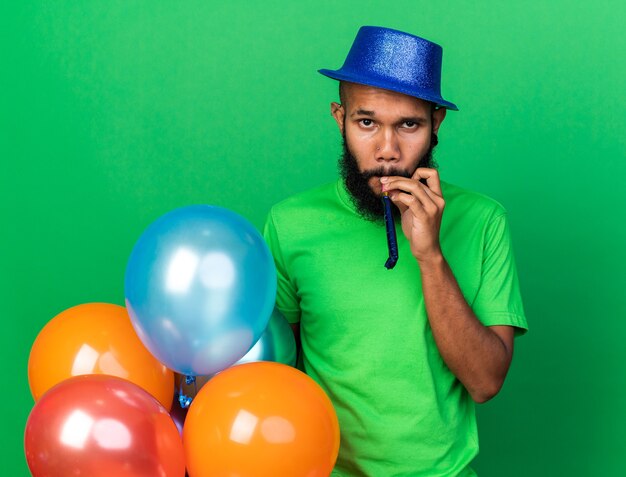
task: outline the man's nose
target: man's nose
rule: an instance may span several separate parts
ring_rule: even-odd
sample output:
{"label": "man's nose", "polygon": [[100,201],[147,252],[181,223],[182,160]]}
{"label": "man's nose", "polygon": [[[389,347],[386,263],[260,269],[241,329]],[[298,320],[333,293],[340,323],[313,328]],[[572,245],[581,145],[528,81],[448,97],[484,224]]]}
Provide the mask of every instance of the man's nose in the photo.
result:
{"label": "man's nose", "polygon": [[376,156],[377,161],[382,162],[399,161],[399,146],[396,133],[393,129],[386,129],[381,132],[377,145]]}

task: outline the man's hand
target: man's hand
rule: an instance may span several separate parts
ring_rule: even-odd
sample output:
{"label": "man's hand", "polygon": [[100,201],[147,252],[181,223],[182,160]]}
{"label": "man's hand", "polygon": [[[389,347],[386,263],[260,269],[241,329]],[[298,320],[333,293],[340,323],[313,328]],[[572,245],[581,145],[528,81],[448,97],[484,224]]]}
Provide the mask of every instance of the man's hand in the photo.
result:
{"label": "man's hand", "polygon": [[[412,252],[419,264],[425,305],[432,332],[439,351],[447,366],[462,383],[476,402],[485,402],[498,393],[503,383],[512,359],[514,328],[507,326],[486,327],[478,319],[466,301],[452,272],[441,251],[439,238],[441,221],[445,204],[437,171],[429,168],[418,168],[411,178],[395,177],[381,177],[383,188],[401,211],[403,232],[410,242]],[[421,178],[426,180],[426,185],[420,182]]]}
{"label": "man's hand", "polygon": [[[384,192],[388,192],[390,198],[399,209],[401,213],[402,228],[405,235],[410,242],[412,254],[420,262],[441,258],[441,252],[439,238],[441,221],[445,203],[442,193],[438,172],[434,169],[426,168],[418,168],[410,179],[396,176],[381,178],[382,187]],[[419,180],[426,179],[426,186]]]}

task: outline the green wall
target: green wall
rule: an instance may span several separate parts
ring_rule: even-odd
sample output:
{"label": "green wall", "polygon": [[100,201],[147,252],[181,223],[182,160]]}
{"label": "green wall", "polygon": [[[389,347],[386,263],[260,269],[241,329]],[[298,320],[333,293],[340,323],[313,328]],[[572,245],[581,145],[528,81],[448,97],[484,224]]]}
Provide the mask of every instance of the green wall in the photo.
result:
{"label": "green wall", "polygon": [[4,475],[28,475],[23,454],[23,429],[32,404],[27,381],[27,360],[31,344],[44,324],[61,310],[83,302],[100,301],[122,304],[124,267],[135,240],[150,222],[175,207],[204,202],[228,207],[261,226],[268,208],[280,198],[335,178],[339,141],[327,104],[336,98],[336,83],[315,73],[319,67],[339,67],[360,24],[384,25],[422,35],[444,45],[444,96],[462,109],[448,115],[441,132],[437,156],[444,179],[492,195],[509,209],[531,333],[517,341],[515,360],[505,387],[496,399],[478,409],[482,451],[475,465],[481,476],[624,476],[626,436],[626,315],[624,274],[626,227],[624,218],[626,49],[624,30],[626,3],[622,1],[438,1],[320,1],[311,2],[95,1],[5,2],[0,9],[1,64],[0,185],[1,202],[0,300],[2,304],[3,420],[0,446]]}

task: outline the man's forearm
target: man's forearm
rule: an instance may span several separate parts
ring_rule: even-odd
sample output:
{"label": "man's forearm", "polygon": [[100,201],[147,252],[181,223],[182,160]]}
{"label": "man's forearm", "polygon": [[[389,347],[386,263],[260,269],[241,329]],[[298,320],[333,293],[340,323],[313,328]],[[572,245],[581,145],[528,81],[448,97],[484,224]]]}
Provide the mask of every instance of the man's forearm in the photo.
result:
{"label": "man's forearm", "polygon": [[495,332],[481,323],[468,305],[448,264],[441,254],[429,260],[419,262],[421,274],[424,299],[429,321],[438,349],[449,369],[463,384],[476,402],[485,402],[499,392],[506,376],[512,357],[512,329],[509,344]]}

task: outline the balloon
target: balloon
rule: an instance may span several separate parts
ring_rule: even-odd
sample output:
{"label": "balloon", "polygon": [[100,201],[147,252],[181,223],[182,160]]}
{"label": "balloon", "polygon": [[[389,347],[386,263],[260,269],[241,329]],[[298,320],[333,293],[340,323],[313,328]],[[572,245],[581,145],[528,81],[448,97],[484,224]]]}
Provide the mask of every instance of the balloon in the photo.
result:
{"label": "balloon", "polygon": [[184,424],[188,410],[188,408],[183,408],[176,403],[172,407],[171,412],[170,410],[170,415],[172,419],[175,424],[180,435],[182,438],[183,427],[184,429]]}
{"label": "balloon", "polygon": [[336,460],[339,447],[339,430],[338,421],[330,400],[312,379],[296,369],[279,363],[267,362],[256,362],[238,365],[219,373],[201,389],[189,409],[183,431],[183,440],[189,477],[206,477],[218,475],[268,477],[284,476],[295,477],[328,477]]}
{"label": "balloon", "polygon": [[262,237],[250,223],[235,213],[219,207],[198,205],[177,209],[163,216],[148,227],[134,247],[127,266],[125,280],[126,303],[134,326],[145,345],[159,360],[178,373],[188,375],[209,375],[224,369],[243,357],[257,340],[267,325],[274,304],[276,289],[276,272],[271,254]]}
{"label": "balloon", "polygon": [[116,477],[181,477],[185,475],[184,451],[179,433],[167,410],[145,391],[131,382],[116,377],[101,375],[88,375],[70,378],[50,389],[35,405],[28,419],[25,432],[25,448],[27,462],[33,477],[63,476]]}
{"label": "balloon", "polygon": [[174,374],[155,358],[144,346],[134,330],[125,308],[117,305],[101,303],[91,303],[76,306],[63,311],[46,324],[37,337],[32,347],[29,359],[28,370],[30,388],[36,402],[52,386],[72,376],[91,374],[105,374],[121,377],[138,385],[154,396],[167,409],[171,408],[174,392]]}
{"label": "balloon", "polygon": [[269,361],[282,363],[291,366],[295,366],[297,354],[295,338],[291,327],[287,320],[277,308],[274,308],[267,327],[259,339],[246,355],[237,362],[237,364],[260,361]]}
{"label": "balloon", "polygon": [[[235,365],[251,362],[262,361],[270,361],[282,363],[291,366],[295,366],[297,354],[295,338],[292,330],[286,319],[278,309],[274,308],[267,327],[259,339],[246,355],[238,361]],[[214,375],[206,376],[197,376],[195,383],[190,384],[186,384],[184,375],[175,374],[175,389],[178,390],[182,389],[183,394],[193,399],[197,394],[198,390],[208,382]],[[175,402],[174,407],[178,406]]]}

